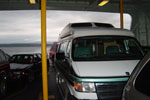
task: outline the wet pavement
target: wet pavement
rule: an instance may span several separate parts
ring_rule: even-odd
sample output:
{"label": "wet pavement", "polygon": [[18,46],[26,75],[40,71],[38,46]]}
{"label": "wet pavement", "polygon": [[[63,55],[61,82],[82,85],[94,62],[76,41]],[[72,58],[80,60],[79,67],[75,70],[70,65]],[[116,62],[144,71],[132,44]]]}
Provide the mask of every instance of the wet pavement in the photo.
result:
{"label": "wet pavement", "polygon": [[[9,88],[7,96],[3,98],[0,98],[0,100],[42,100],[42,80],[40,76],[39,78],[28,84],[26,84],[22,81],[17,81],[9,83],[9,87],[7,88]],[[55,76],[55,71],[53,69],[50,69],[49,73],[48,71],[48,96],[49,100],[62,100],[57,87],[56,85]]]}
{"label": "wet pavement", "polygon": [[49,100],[62,100],[61,96],[60,95],[59,91],[56,85],[56,78],[54,69],[53,69],[49,71],[48,78],[48,89],[49,93],[48,91],[49,95]]}

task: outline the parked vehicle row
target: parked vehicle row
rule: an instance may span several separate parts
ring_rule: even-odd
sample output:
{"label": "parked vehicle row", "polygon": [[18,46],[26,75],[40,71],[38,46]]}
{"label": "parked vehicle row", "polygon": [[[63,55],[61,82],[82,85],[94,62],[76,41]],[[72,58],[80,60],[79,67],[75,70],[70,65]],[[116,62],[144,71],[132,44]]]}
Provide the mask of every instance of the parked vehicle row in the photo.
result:
{"label": "parked vehicle row", "polygon": [[42,71],[41,62],[41,55],[40,53],[30,54],[16,54],[11,56],[11,57],[3,51],[0,48],[0,97],[2,97],[6,95],[7,93],[8,88],[8,84],[11,84],[12,81],[16,81],[20,80],[28,83],[32,82],[35,78],[37,78],[41,75]]}
{"label": "parked vehicle row", "polygon": [[123,90],[128,80],[128,79],[135,67],[143,57],[144,53],[139,43],[135,38],[133,33],[131,31],[113,28],[112,25],[107,24],[95,23],[71,23],[65,27],[59,36],[58,46],[57,50],[55,63],[56,71],[56,82],[64,100],[80,100],[86,99],[91,100],[120,100],[122,97]]}
{"label": "parked vehicle row", "polygon": [[[109,24],[99,23],[95,23],[72,23],[66,26],[59,36],[59,42],[54,42],[50,49],[49,60],[47,59],[48,67],[49,69],[49,61],[51,66],[55,66],[56,70],[56,83],[60,92],[62,96],[63,100],[125,100],[150,100],[150,82],[149,78],[150,64],[150,51],[144,58],[144,52],[139,42],[135,39],[134,35],[131,31],[120,29],[115,28]],[[6,54],[0,49],[0,95],[5,95],[7,91],[7,82],[10,80],[24,80],[29,83],[33,81],[38,75],[42,73],[41,61],[41,57],[42,57],[40,53],[30,54],[16,54],[10,57],[10,56]]]}

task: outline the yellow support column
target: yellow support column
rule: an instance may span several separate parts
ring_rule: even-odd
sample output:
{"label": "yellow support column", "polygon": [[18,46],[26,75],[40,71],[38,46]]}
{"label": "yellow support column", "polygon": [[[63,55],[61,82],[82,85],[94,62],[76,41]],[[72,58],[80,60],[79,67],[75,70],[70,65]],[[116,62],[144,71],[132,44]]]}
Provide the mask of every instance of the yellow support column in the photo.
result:
{"label": "yellow support column", "polygon": [[48,100],[48,88],[47,73],[47,54],[46,41],[47,43],[46,38],[46,0],[41,0],[41,45],[42,59],[42,75],[43,89],[43,100]]}
{"label": "yellow support column", "polygon": [[120,26],[122,30],[124,28],[123,15],[123,0],[120,0]]}

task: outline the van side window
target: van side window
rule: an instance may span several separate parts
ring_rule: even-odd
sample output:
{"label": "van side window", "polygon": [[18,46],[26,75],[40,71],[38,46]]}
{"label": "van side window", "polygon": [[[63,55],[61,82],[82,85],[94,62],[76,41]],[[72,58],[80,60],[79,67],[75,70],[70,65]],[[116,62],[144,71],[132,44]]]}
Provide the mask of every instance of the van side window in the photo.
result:
{"label": "van side window", "polygon": [[66,56],[69,57],[70,55],[71,43],[70,41],[68,44],[68,46],[66,52]]}
{"label": "van side window", "polygon": [[137,43],[136,45],[136,42],[130,39],[129,40],[125,40],[124,42],[125,44],[125,48],[127,52],[125,53],[129,54],[129,53],[133,54],[137,53],[137,54],[141,53],[140,48],[136,47]]}
{"label": "van side window", "polygon": [[67,41],[65,42],[64,43],[64,51],[66,57],[67,55],[67,51],[68,41]]}
{"label": "van side window", "polygon": [[59,52],[64,52],[66,57],[67,53],[66,55],[66,49],[68,45],[68,44],[67,40],[66,42],[63,42],[60,46]]}
{"label": "van side window", "polygon": [[64,52],[64,47],[63,43],[62,43],[59,48],[59,52]]}
{"label": "van side window", "polygon": [[150,77],[149,79],[150,73],[150,61],[147,62],[149,63],[145,64],[145,65],[138,76],[137,77],[135,81],[135,87],[138,91],[142,92],[142,93],[147,95],[150,96]]}
{"label": "van side window", "polygon": [[60,52],[61,43],[60,45],[59,43],[56,51],[57,53]]}

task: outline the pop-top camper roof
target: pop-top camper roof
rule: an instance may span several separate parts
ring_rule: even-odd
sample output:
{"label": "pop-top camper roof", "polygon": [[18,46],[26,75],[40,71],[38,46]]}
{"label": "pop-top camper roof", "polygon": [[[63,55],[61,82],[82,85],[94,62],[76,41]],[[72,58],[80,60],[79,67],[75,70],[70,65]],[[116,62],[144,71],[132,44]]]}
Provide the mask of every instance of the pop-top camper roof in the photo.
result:
{"label": "pop-top camper roof", "polygon": [[84,36],[99,35],[112,35],[129,36],[134,37],[134,35],[131,31],[119,29],[113,27],[113,25],[105,23],[100,23],[90,22],[88,23],[71,23],[66,26],[59,35],[59,40],[62,39],[63,39],[70,36],[77,37]]}

